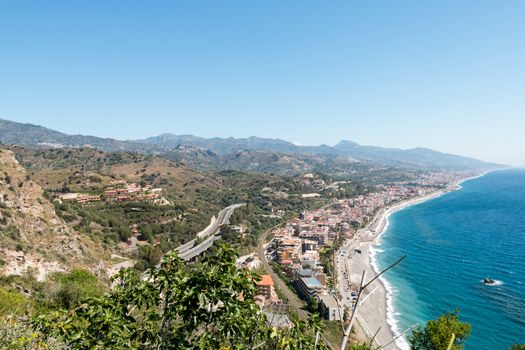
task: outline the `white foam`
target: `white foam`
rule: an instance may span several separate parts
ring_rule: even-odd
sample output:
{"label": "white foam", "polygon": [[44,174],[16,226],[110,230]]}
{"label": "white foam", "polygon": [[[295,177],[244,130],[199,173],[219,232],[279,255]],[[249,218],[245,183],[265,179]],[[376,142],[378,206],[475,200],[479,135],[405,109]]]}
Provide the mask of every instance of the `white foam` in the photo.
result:
{"label": "white foam", "polygon": [[[393,297],[397,290],[393,288],[391,284],[382,276],[379,278],[384,285],[387,292],[386,294],[387,304],[387,323],[396,337],[401,333],[398,322],[395,316],[401,315],[401,313],[395,311],[395,308],[393,302]],[[409,350],[410,348],[409,344],[406,338],[404,336],[397,338],[396,343],[399,348],[403,350]]]}
{"label": "white foam", "polygon": [[[387,317],[386,322],[390,327],[393,333],[397,337],[401,332],[396,317],[402,314],[396,311],[393,305],[393,295],[399,291],[395,288],[382,276],[378,278],[385,288],[386,292]],[[375,272],[379,274],[380,270],[376,258],[377,253],[383,250],[373,247],[375,246],[369,246],[369,253],[371,265]],[[410,350],[409,344],[405,336],[400,336],[396,341],[396,345],[402,350]],[[380,233],[382,234],[385,230]]]}
{"label": "white foam", "polygon": [[470,177],[462,180],[457,183],[458,189],[462,189],[463,187],[463,183],[472,180],[477,179],[483,177],[488,174],[492,172],[496,171],[498,170],[492,170],[490,171],[486,171],[481,174]]}
{"label": "white foam", "polygon": [[504,282],[500,280],[494,280],[494,283],[484,283],[484,279],[479,281],[483,283],[487,286],[500,286],[504,284]]}
{"label": "white foam", "polygon": [[[376,257],[378,253],[384,252],[384,250],[376,247],[381,245],[380,240],[381,236],[386,232],[390,224],[390,216],[396,212],[407,208],[411,206],[420,204],[426,201],[437,198],[447,193],[444,190],[425,197],[417,199],[417,200],[390,208],[384,215],[383,219],[385,223],[381,230],[376,237],[379,242],[369,247],[369,256],[371,265],[376,274],[381,271],[377,263]],[[395,288],[382,276],[378,278],[386,289],[387,323],[396,337],[400,335],[401,333],[398,322],[395,316],[401,315],[401,313],[395,311],[393,300],[393,296],[400,291]],[[396,339],[396,345],[402,350],[410,350],[410,346],[405,335],[404,335]]]}

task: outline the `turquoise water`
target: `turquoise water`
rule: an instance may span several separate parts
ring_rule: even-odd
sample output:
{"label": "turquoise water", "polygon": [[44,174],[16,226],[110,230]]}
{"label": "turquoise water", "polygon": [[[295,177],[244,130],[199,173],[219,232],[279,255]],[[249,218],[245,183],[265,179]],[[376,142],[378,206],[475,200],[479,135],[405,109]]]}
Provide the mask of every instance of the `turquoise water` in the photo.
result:
{"label": "turquoise water", "polygon": [[[512,169],[490,173],[482,177],[464,182],[460,191],[456,191],[397,212],[390,216],[388,226],[381,238],[376,257],[379,267],[384,267],[404,254],[408,255],[404,262],[384,275],[393,290],[392,304],[398,329],[404,330],[415,323],[423,325],[427,320],[435,318],[448,310],[460,309],[460,319],[472,323],[472,334],[465,346],[466,350],[506,349],[513,343],[525,343],[525,170]],[[502,282],[496,286],[483,285],[482,279],[487,276]]]}

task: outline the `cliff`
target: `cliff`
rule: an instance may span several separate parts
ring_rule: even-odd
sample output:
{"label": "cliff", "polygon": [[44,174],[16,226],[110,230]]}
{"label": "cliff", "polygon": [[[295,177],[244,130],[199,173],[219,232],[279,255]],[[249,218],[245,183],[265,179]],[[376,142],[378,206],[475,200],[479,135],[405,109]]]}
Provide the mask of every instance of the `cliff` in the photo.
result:
{"label": "cliff", "polygon": [[92,270],[102,269],[104,265],[94,258],[99,249],[94,242],[87,237],[82,237],[66,224],[55,212],[53,204],[45,198],[42,188],[32,180],[23,167],[19,165],[11,151],[0,149],[0,273],[6,275],[20,274],[31,268],[38,279],[42,281],[49,272],[68,270],[73,267],[86,267]]}

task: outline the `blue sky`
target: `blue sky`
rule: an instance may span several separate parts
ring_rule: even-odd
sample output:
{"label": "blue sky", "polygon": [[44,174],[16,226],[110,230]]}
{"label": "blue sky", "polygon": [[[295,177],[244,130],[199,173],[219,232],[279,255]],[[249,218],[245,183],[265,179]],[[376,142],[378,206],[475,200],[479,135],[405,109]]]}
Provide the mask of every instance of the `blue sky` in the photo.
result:
{"label": "blue sky", "polygon": [[518,165],[525,164],[525,0],[381,1],[245,1],[133,1],[129,0],[77,1],[0,1],[0,118],[43,125],[60,131],[126,139],[141,138],[166,132],[204,136],[245,137],[253,135],[280,138],[302,144],[334,144],[344,138],[364,144],[401,148],[422,147]]}

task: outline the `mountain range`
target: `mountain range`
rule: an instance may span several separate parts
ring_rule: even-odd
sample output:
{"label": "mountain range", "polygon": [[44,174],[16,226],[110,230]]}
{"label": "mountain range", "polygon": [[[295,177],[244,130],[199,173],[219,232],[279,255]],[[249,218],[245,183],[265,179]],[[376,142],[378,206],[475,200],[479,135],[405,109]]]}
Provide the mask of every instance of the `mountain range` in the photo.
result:
{"label": "mountain range", "polygon": [[418,170],[486,170],[501,167],[501,165],[481,161],[476,159],[444,153],[425,148],[401,149],[364,146],[351,141],[344,140],[333,146],[324,145],[314,146],[299,146],[285,140],[255,137],[241,138],[204,138],[191,135],[176,135],[168,133],[140,140],[118,140],[111,138],[102,138],[94,136],[70,135],[37,125],[21,123],[0,119],[0,143],[13,144],[31,147],[92,147],[106,151],[131,151],[149,154],[160,154],[169,159],[181,162],[199,170],[218,169],[226,169],[286,173],[290,174],[314,170],[336,172],[362,165],[395,167]]}

